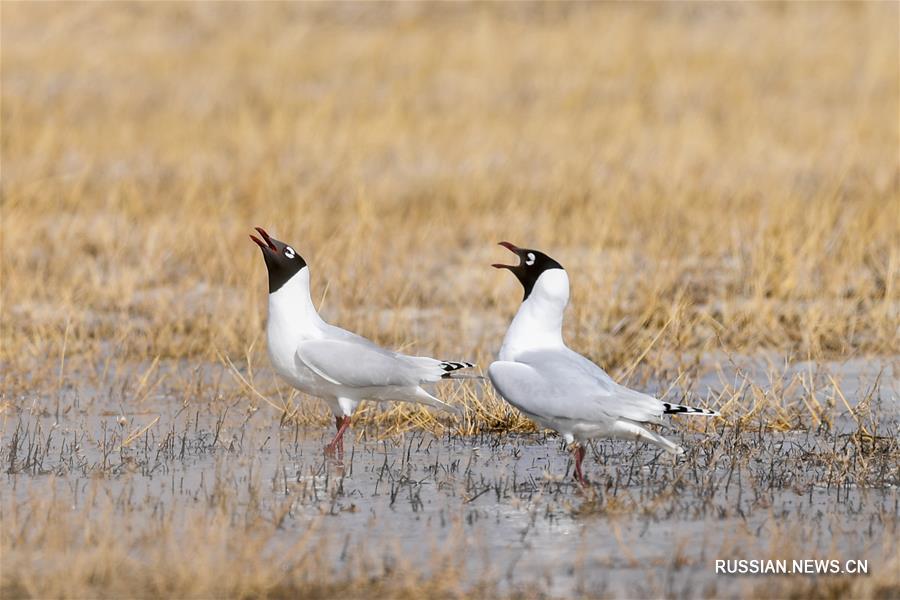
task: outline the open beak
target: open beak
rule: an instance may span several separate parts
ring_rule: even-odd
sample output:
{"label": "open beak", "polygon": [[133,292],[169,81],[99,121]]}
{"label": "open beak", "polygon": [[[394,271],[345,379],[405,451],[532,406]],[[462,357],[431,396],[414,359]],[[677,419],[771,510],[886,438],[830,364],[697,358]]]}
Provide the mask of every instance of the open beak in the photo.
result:
{"label": "open beak", "polygon": [[262,236],[263,240],[261,240],[252,234],[248,237],[254,242],[264,251],[269,250],[277,253],[277,248],[268,233],[260,227],[255,227],[255,230]]}
{"label": "open beak", "polygon": [[[498,244],[514,253],[521,258],[521,249],[506,241],[503,241]],[[513,270],[521,266],[521,259],[519,265],[510,265],[495,263],[490,266],[500,269],[506,269]]]}

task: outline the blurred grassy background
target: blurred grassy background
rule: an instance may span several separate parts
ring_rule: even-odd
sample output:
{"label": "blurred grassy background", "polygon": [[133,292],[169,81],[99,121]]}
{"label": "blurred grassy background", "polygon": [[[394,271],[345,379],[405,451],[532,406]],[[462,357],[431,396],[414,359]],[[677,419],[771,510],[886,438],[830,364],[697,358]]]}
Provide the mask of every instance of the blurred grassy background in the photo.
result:
{"label": "blurred grassy background", "polygon": [[544,250],[568,267],[575,289],[566,329],[572,345],[614,370],[631,364],[669,322],[650,354],[770,349],[806,357],[898,352],[898,101],[898,5],[894,3],[538,4],[43,4],[5,3],[2,9],[2,358],[11,392],[57,371],[61,347],[74,362],[114,348],[119,358],[214,357],[212,346],[238,357],[262,337],[266,291],[263,263],[246,234],[260,224],[295,246],[312,266],[314,292],[327,316],[380,341],[420,352],[489,362],[520,297],[518,283],[487,266],[505,254],[493,244],[502,239]]}
{"label": "blurred grassy background", "polygon": [[[247,234],[258,224],[295,246],[312,266],[313,292],[327,318],[398,349],[489,364],[522,295],[518,282],[488,264],[509,258],[497,240],[545,250],[569,269],[574,293],[564,329],[569,343],[636,387],[700,395],[701,403],[722,409],[724,419],[678,426],[707,427],[666,481],[656,467],[623,485],[643,540],[651,510],[688,518],[686,530],[663,528],[678,568],[689,544],[707,560],[718,544],[777,558],[836,556],[843,540],[851,558],[872,558],[873,575],[855,578],[751,578],[741,585],[752,595],[885,597],[897,588],[896,516],[884,476],[896,462],[895,428],[875,401],[895,398],[898,348],[900,239],[900,4],[883,2],[605,3],[552,4],[22,3],[0,3],[0,159],[0,414],[4,471],[1,595],[12,597],[187,597],[470,596],[455,560],[480,554],[468,535],[421,553],[435,565],[426,573],[396,567],[376,576],[361,563],[335,563],[308,532],[329,531],[346,551],[346,521],[327,507],[308,522],[306,465],[295,452],[300,423],[330,423],[330,415],[289,399],[268,378],[259,389],[296,427],[282,427],[271,409],[250,421],[262,399],[232,382],[217,349],[253,381],[247,361],[264,366],[265,268]],[[412,428],[443,434],[526,430],[532,425],[482,386],[442,386],[441,397],[466,408],[466,418],[448,428],[425,410],[364,411],[353,421],[357,442],[378,425],[384,438]],[[590,517],[591,496],[561,500],[578,523],[617,537],[614,508]],[[696,544],[693,498],[735,506],[709,513],[717,545]],[[806,486],[833,490],[828,516],[803,510]],[[728,363],[735,356],[771,360],[762,378]],[[434,478],[454,477],[458,456],[434,453]],[[684,588],[660,587],[654,596],[710,593],[702,577]],[[805,473],[774,484],[765,461],[785,461],[777,471]],[[741,496],[771,527],[746,526]],[[771,503],[772,484],[795,489],[788,503]],[[850,437],[831,427],[835,413],[859,427]],[[480,436],[487,462],[502,436]],[[664,576],[657,561],[646,572],[651,591]],[[718,390],[697,382],[708,372],[722,374]],[[343,493],[343,474],[331,480],[331,502]],[[175,496],[175,473],[195,473]],[[798,431],[799,450],[775,431]],[[863,357],[844,370],[824,361]],[[736,463],[737,504],[727,496]],[[867,515],[868,534],[846,515]],[[541,596],[543,588],[529,584],[522,597]],[[616,461],[596,469],[612,480]]]}

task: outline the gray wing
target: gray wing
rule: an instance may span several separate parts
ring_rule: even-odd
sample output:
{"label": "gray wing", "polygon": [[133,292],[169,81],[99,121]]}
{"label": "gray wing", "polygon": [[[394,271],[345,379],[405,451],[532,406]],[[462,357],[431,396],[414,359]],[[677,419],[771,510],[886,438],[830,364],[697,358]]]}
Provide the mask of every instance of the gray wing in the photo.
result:
{"label": "gray wing", "polygon": [[325,338],[329,340],[336,340],[350,342],[388,352],[367,338],[360,335],[331,324],[325,324]]}
{"label": "gray wing", "polygon": [[351,338],[335,340],[311,340],[299,344],[296,353],[297,359],[322,378],[334,384],[357,388],[418,385],[415,369],[396,354],[378,347],[361,337],[365,344]]}
{"label": "gray wing", "polygon": [[664,408],[661,402],[649,396],[616,384],[604,371],[582,356],[567,349],[563,351],[536,351],[518,356],[516,362],[500,361],[493,363],[489,369],[489,375],[495,386],[504,398],[525,412],[544,417],[593,422],[623,418],[639,422],[659,422]]}

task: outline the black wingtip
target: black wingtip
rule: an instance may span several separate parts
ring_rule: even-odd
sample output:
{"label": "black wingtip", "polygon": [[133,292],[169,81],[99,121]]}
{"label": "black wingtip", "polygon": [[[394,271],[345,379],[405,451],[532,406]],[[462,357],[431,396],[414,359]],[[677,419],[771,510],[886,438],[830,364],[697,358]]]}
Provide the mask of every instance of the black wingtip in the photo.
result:
{"label": "black wingtip", "polygon": [[687,414],[694,415],[717,416],[720,414],[715,411],[706,409],[691,407],[683,405],[667,403],[663,403],[664,409],[663,414]]}
{"label": "black wingtip", "polygon": [[462,369],[471,368],[475,366],[473,363],[465,362],[443,361],[440,365],[444,372],[441,376],[442,378],[447,379],[452,378],[454,372]]}

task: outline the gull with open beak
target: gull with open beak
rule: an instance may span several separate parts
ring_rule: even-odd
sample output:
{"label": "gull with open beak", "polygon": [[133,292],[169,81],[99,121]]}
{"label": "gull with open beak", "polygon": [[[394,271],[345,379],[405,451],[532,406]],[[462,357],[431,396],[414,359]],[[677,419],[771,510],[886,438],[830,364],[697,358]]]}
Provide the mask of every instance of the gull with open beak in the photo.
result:
{"label": "gull with open beak", "polygon": [[466,378],[456,371],[473,367],[472,363],[460,361],[444,361],[428,357],[410,356],[384,349],[363,337],[327,323],[319,315],[311,299],[309,269],[304,259],[293,247],[273,238],[262,228],[256,227],[261,238],[251,235],[251,239],[260,247],[267,268],[269,288],[267,332],[268,353],[276,372],[293,387],[326,401],[334,414],[337,433],[325,450],[329,453],[343,450],[343,435],[350,424],[352,414],[362,400],[415,402],[453,412],[458,411],[429,393],[421,386],[447,379]]}
{"label": "gull with open beak", "polygon": [[517,265],[493,264],[494,268],[509,269],[524,287],[523,300],[505,335],[497,360],[489,366],[488,375],[500,396],[544,428],[556,430],[574,450],[576,479],[581,483],[586,483],[581,466],[585,454],[584,441],[596,438],[616,438],[647,442],[676,455],[684,452],[681,447],[647,428],[646,424],[664,424],[663,416],[675,414],[713,416],[719,414],[714,411],[664,402],[616,383],[605,371],[585,357],[568,348],[562,338],[563,314],[569,299],[569,280],[565,270],[556,260],[537,250],[520,248],[508,242],[500,242],[502,246],[514,253],[520,260]]}

